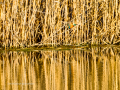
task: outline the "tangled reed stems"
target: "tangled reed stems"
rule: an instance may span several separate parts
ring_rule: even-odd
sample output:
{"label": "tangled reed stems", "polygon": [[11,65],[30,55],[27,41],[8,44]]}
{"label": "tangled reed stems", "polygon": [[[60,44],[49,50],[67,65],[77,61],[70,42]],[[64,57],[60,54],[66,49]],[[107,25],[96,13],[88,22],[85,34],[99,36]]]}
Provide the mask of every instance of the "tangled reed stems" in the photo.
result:
{"label": "tangled reed stems", "polygon": [[[113,0],[115,1],[107,0],[56,0],[58,1],[52,0],[1,0],[0,7],[0,45],[6,48],[7,47],[24,47],[45,45],[49,45],[49,44],[53,46],[60,45],[71,45],[90,44],[92,45],[97,44],[120,44],[120,5],[119,0]],[[68,23],[75,23],[78,25],[70,29],[68,29]]]}

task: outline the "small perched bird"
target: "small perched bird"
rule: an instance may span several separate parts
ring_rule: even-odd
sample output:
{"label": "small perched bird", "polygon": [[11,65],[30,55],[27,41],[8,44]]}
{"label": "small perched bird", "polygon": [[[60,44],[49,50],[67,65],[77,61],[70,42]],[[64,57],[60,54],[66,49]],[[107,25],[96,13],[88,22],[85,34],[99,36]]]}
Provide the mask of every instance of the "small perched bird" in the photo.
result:
{"label": "small perched bird", "polygon": [[71,37],[71,32],[74,30],[71,30],[73,27],[77,25],[78,24],[68,24],[68,26],[70,30],[69,29],[69,34]]}
{"label": "small perched bird", "polygon": [[68,24],[69,29],[70,29],[77,25],[78,24]]}

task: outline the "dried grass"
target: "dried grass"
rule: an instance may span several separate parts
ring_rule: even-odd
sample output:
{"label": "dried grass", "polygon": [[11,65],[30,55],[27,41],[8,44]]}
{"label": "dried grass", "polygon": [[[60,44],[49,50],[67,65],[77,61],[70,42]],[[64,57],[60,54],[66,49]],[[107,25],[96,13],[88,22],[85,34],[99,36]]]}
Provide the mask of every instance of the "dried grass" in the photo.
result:
{"label": "dried grass", "polygon": [[[120,3],[118,3],[118,0],[110,1],[112,0],[85,0],[87,1],[81,0],[57,0],[59,1],[51,0],[5,0],[0,2],[0,8],[0,42],[3,47],[27,47],[36,45],[40,46],[41,45],[46,45],[46,43],[51,43],[52,46],[56,46],[59,42],[59,45],[72,45],[89,44],[93,45],[104,44],[119,44],[120,42]],[[69,24],[67,23],[74,23],[79,24],[71,29],[73,30],[69,30],[67,25]]]}

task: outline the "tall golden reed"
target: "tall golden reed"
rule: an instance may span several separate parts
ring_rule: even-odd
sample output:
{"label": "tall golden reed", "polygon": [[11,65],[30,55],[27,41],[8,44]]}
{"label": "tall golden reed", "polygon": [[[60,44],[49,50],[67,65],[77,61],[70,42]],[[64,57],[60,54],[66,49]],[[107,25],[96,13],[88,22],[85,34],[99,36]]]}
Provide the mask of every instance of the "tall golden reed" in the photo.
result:
{"label": "tall golden reed", "polygon": [[[93,45],[97,44],[119,44],[120,42],[120,5],[119,0],[113,0],[115,1],[107,0],[57,0],[1,0],[0,7],[0,45],[4,47],[23,47],[46,45],[50,45],[54,46],[59,45],[72,45],[89,44]],[[75,23],[78,25],[73,28],[69,30],[67,25],[70,23]]]}

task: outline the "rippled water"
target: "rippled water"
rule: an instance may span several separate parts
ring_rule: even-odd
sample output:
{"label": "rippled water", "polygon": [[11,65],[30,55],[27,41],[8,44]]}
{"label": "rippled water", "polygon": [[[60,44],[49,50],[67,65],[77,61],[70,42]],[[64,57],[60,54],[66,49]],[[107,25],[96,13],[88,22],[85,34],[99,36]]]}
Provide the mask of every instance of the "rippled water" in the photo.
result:
{"label": "rippled water", "polygon": [[120,88],[120,48],[112,47],[95,47],[86,49],[77,48],[69,50],[45,50],[37,51],[39,50],[31,51],[4,51],[0,53],[0,82],[0,88],[4,90],[119,90]]}

